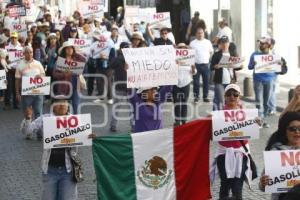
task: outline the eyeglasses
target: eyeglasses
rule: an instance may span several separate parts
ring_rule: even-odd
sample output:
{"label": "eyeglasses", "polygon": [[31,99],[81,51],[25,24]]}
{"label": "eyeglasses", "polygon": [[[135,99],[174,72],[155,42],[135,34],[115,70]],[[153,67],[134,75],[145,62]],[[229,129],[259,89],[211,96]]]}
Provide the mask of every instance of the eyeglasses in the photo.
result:
{"label": "eyeglasses", "polygon": [[239,93],[235,92],[228,92],[230,93],[226,93],[225,96],[228,97],[232,96],[237,97],[239,97]]}
{"label": "eyeglasses", "polygon": [[291,127],[287,127],[287,130],[291,132],[295,132],[299,131],[300,133],[300,127],[290,126]]}

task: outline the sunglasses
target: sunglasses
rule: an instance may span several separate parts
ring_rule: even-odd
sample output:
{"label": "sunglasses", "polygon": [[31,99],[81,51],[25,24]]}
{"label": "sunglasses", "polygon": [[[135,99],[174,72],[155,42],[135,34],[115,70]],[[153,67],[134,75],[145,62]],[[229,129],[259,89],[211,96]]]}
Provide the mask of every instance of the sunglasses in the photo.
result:
{"label": "sunglasses", "polygon": [[290,126],[291,127],[287,127],[287,130],[291,132],[295,132],[299,131],[300,133],[300,127]]}
{"label": "sunglasses", "polygon": [[230,93],[226,93],[225,96],[228,97],[232,96],[237,97],[239,97],[239,93],[235,92],[228,92]]}

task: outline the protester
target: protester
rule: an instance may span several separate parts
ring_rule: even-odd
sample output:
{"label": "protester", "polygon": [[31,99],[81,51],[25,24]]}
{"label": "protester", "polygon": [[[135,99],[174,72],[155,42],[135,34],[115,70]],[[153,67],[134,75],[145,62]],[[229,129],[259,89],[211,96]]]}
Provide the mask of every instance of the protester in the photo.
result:
{"label": "protester", "polygon": [[123,7],[119,6],[117,9],[117,11],[116,20],[115,20],[118,27],[121,27],[123,23],[124,15],[124,11]]}
{"label": "protester", "polygon": [[[74,179],[73,172],[74,174],[74,159],[80,164],[80,168],[82,168],[79,154],[77,152],[77,147],[71,147],[69,148],[60,148],[44,149],[42,159],[42,183],[43,187],[41,200],[54,200],[58,199],[65,200],[73,200],[77,199],[77,183]],[[43,132],[43,118],[51,116],[62,116],[69,115],[68,110],[68,104],[67,100],[63,99],[55,99],[52,104],[53,110],[53,114],[45,114],[36,119],[32,121],[32,109],[28,107],[25,111],[25,119],[22,123],[21,127],[22,133],[26,135],[30,135],[39,132]],[[92,135],[89,135],[89,139],[93,137]]]}
{"label": "protester", "polygon": [[38,61],[44,66],[46,64],[47,56],[45,51],[45,47],[42,44],[42,39],[39,37],[34,37],[32,42],[33,54],[33,58]]}
{"label": "protester", "polygon": [[71,29],[73,26],[74,22],[74,18],[72,17],[67,17],[66,22],[66,26],[62,29],[61,34],[62,32],[63,40],[66,41],[67,41],[70,35]]}
{"label": "protester", "polygon": [[47,57],[47,63],[46,61],[47,66],[46,75],[52,77],[52,75],[54,68],[56,60],[58,56],[58,49],[60,48],[59,44],[57,40],[57,35],[55,33],[51,33],[48,37],[47,41],[47,45],[45,51],[46,55],[47,53],[46,59]]}
{"label": "protester", "polygon": [[139,34],[137,33],[133,33],[130,39],[131,43],[131,47],[133,48],[137,48],[141,46],[139,45],[144,41],[143,37]]}
{"label": "protester", "polygon": [[300,112],[300,85],[297,85],[295,89],[294,88],[294,93],[292,98],[286,107],[283,111],[280,116],[280,118],[287,112]]}
{"label": "protester", "polygon": [[166,27],[161,28],[160,31],[160,36],[159,38],[155,38],[153,34],[151,29],[150,28],[149,23],[146,28],[148,37],[149,37],[151,41],[155,46],[160,45],[173,45],[173,43],[168,37],[168,35],[170,31],[170,29]]}
{"label": "protester", "polygon": [[193,76],[193,83],[194,101],[196,104],[199,100],[200,76],[201,75],[202,76],[203,86],[203,93],[202,97],[204,102],[209,102],[208,96],[209,88],[209,64],[210,58],[213,53],[213,49],[212,45],[210,41],[204,38],[204,29],[200,28],[198,28],[196,32],[196,37],[190,44],[191,49],[195,49],[196,55],[195,57],[196,61],[195,65],[198,73]]}
{"label": "protester", "polygon": [[109,39],[114,45],[114,49],[117,50],[120,48],[120,44],[123,42],[125,42],[125,39],[121,36],[120,36],[118,31],[118,27],[114,26],[111,29],[111,35]]}
{"label": "protester", "polygon": [[[65,83],[62,83],[56,84],[56,87],[54,87],[54,95],[64,95],[66,96],[71,95],[71,97],[73,113],[76,114],[78,113],[78,107],[80,102],[80,98],[79,97],[78,92],[80,89],[80,83],[79,76],[75,74],[72,74],[71,70],[63,72],[56,69],[56,65],[55,65],[53,73],[54,81],[65,81]],[[79,62],[86,62],[86,60],[83,56],[78,53],[72,43],[68,41],[65,41],[58,51],[59,56],[66,59],[66,60],[70,62],[74,61]],[[67,83],[69,83],[73,86],[70,89],[70,86],[66,84]]]}
{"label": "protester", "polygon": [[194,16],[191,20],[188,27],[187,32],[185,37],[186,41],[191,41],[195,39],[196,31],[197,33],[198,28],[202,28],[202,29],[205,33],[206,29],[206,25],[204,20],[202,19],[200,19],[200,14],[197,10],[194,14]]}
{"label": "protester", "polygon": [[224,88],[231,83],[236,82],[236,75],[235,71],[240,69],[242,68],[235,69],[233,70],[228,68],[224,68],[219,66],[219,63],[223,55],[224,56],[231,56],[235,57],[237,56],[236,52],[234,52],[230,51],[229,46],[229,40],[227,36],[224,36],[220,38],[218,42],[219,46],[219,51],[215,52],[212,57],[211,62],[211,68],[214,72],[213,83],[214,81],[214,93],[213,106],[213,110],[220,110],[224,104]]}
{"label": "protester", "polygon": [[[246,140],[239,140],[237,141],[222,141],[218,143],[217,150],[214,163],[213,163],[211,171],[211,177],[213,181],[217,170],[218,170],[220,176],[221,182],[219,197],[220,200],[225,200],[230,199],[230,190],[232,193],[232,199],[237,200],[243,200],[242,196],[243,184],[245,180],[250,180],[249,176],[251,169],[246,166],[250,166],[250,161],[246,151],[249,151],[249,142]],[[225,106],[222,108],[225,110],[229,110],[242,109],[243,107],[240,103],[240,99],[241,91],[239,86],[235,84],[229,84],[225,89]],[[235,166],[231,168],[229,166]]]}
{"label": "protester", "polygon": [[[175,121],[174,126],[177,126],[185,124],[187,120],[187,111],[188,113],[187,104],[190,92],[190,84],[193,80],[192,76],[196,74],[197,72],[196,67],[193,65],[184,65],[180,63],[177,64],[179,64],[179,68],[178,75],[179,76],[178,85],[174,86],[172,91],[173,95],[173,99],[175,106],[174,105]],[[177,49],[188,49],[189,47],[185,45],[184,43],[180,43],[177,45]]]}
{"label": "protester", "polygon": [[[278,127],[277,131],[274,132],[269,139],[267,145],[265,149],[266,151],[287,150],[295,150],[300,149],[300,141],[299,137],[300,131],[300,113],[298,112],[286,112],[280,119],[278,123]],[[263,191],[265,190],[265,186],[266,186],[268,182],[269,176],[263,171],[259,184],[259,188]],[[285,198],[286,194],[287,193],[273,193],[271,199],[274,200],[280,200]]]}
{"label": "protester", "polygon": [[229,28],[228,23],[224,18],[221,18],[218,23],[219,27],[219,31],[215,38],[213,39],[213,43],[216,44],[217,44],[219,39],[223,36],[227,36],[229,40],[229,42],[232,42],[232,30]]}
{"label": "protester", "polygon": [[135,133],[161,129],[163,126],[162,119],[162,115],[161,104],[166,101],[166,96],[171,90],[173,86],[163,86],[158,89],[157,87],[153,87],[141,88],[133,92],[133,96],[129,99],[133,107],[134,113],[134,122],[135,126],[133,132]]}

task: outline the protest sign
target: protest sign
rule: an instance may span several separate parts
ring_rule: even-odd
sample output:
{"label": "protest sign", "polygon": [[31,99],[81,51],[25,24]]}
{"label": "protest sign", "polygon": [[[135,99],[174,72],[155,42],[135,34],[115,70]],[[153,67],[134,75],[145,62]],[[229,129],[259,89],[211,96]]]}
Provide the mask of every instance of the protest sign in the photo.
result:
{"label": "protest sign", "polygon": [[139,23],[139,6],[126,6],[125,9],[125,17],[124,15],[125,20],[124,20],[127,26],[129,27],[135,23]]}
{"label": "protest sign", "polygon": [[71,38],[67,40],[70,41],[74,46],[79,48],[81,52],[87,55],[90,53],[90,49],[92,44],[92,40],[86,39],[75,39]]}
{"label": "protest sign", "polygon": [[122,49],[126,62],[129,67],[127,71],[127,87],[130,88],[148,87],[166,85],[178,85],[178,69],[177,65],[175,61],[175,50],[173,46],[169,45],[162,45],[164,46],[159,46],[140,48],[128,48]]}
{"label": "protest sign", "polygon": [[228,68],[240,68],[243,63],[245,60],[245,58],[238,57],[234,57],[225,55],[223,55],[219,63],[219,67]]}
{"label": "protest sign", "polygon": [[251,139],[259,139],[259,125],[254,121],[258,116],[258,109],[242,109],[240,110],[228,110],[212,111],[213,137],[213,141],[223,141]]}
{"label": "protest sign", "polygon": [[71,147],[76,146],[92,146],[92,139],[88,139],[88,135],[92,134],[91,115],[89,114],[82,114],[80,115],[56,116],[44,117],[43,120],[44,145],[44,149],[55,148]]}
{"label": "protest sign", "polygon": [[279,64],[281,61],[281,56],[277,55],[272,55],[266,54],[268,55],[255,55],[254,58],[255,63],[256,61],[255,69],[255,73],[266,73],[281,72],[281,65]]}
{"label": "protest sign", "polygon": [[21,94],[24,95],[31,95],[29,96],[36,95],[48,95],[50,94],[51,78],[49,77],[33,77],[23,76],[22,79],[22,87]]}
{"label": "protest sign", "polygon": [[179,65],[195,65],[195,50],[193,49],[176,49],[176,59]]}
{"label": "protest sign", "polygon": [[8,55],[9,61],[10,62],[8,66],[11,68],[15,69],[18,65],[20,62],[24,57],[23,51],[19,50],[20,51],[8,51]]}
{"label": "protest sign", "polygon": [[265,173],[269,178],[268,182],[265,188],[265,193],[285,193],[294,186],[300,183],[300,150],[286,150],[282,151],[264,151],[264,157]]}
{"label": "protest sign", "polygon": [[67,60],[61,57],[58,57],[57,60],[56,64],[56,68],[57,70],[65,72],[70,71],[74,74],[80,75],[83,72],[85,64],[84,62],[71,61],[67,61]]}
{"label": "protest sign", "polygon": [[9,29],[13,32],[17,32],[19,35],[19,37],[27,38],[27,29],[26,24],[22,23],[17,22],[19,23],[14,23],[10,24]]}
{"label": "protest sign", "polygon": [[150,28],[154,28],[159,29],[163,27],[172,28],[170,14],[170,12],[162,12],[160,13],[156,13],[151,16],[150,17]]}
{"label": "protest sign", "polygon": [[82,5],[81,3],[79,7],[81,13],[83,17],[83,18],[87,18],[91,17],[96,16],[99,18],[102,18],[104,15],[104,6],[99,3],[93,3],[90,1],[82,1]]}
{"label": "protest sign", "polygon": [[109,52],[110,54],[111,47],[115,46],[114,45],[108,41],[105,41],[105,39],[101,41],[94,42],[91,47],[91,55],[93,59],[96,59],[100,58],[100,54],[102,53],[106,57],[108,58],[109,56]]}
{"label": "protest sign", "polygon": [[7,85],[6,74],[5,70],[0,70],[0,90],[4,90],[7,89]]}
{"label": "protest sign", "polygon": [[15,17],[26,16],[26,10],[25,6],[19,5],[14,5],[9,7],[8,8],[8,15],[11,17]]}

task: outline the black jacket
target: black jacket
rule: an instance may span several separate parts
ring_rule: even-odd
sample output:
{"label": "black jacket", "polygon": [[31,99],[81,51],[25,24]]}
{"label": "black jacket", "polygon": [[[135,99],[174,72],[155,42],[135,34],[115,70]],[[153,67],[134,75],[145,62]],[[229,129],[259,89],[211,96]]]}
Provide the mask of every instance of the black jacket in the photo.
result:
{"label": "black jacket", "polygon": [[114,71],[114,82],[116,82],[121,81],[125,83],[115,85],[116,86],[116,90],[120,91],[127,92],[127,83],[126,85],[127,78],[127,72],[125,68],[125,59],[122,53],[119,53],[117,57],[113,59],[110,66]]}

